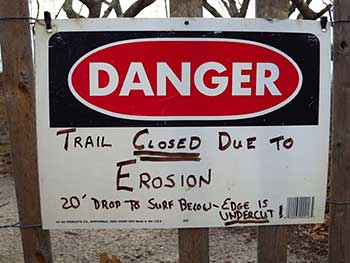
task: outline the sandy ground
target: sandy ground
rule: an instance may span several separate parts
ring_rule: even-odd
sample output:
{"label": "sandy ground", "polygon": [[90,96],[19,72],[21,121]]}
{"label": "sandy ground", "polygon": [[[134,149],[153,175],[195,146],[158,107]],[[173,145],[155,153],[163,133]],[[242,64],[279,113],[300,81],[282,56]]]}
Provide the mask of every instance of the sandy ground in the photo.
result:
{"label": "sandy ground", "polygon": [[[159,262],[166,263],[178,262],[177,229],[170,230],[87,230],[51,231],[52,247],[54,262],[61,263],[99,262],[99,255],[103,252],[119,257],[123,263],[133,262],[138,263],[155,263]],[[210,229],[210,262],[225,263],[251,263],[256,262],[256,251],[257,245],[255,228],[241,228],[223,228]],[[3,111],[2,99],[0,96],[0,225],[18,223],[17,206],[16,202],[14,180],[11,170],[10,146],[4,112]],[[292,263],[301,262],[326,262],[327,248],[327,230],[323,224],[316,226],[299,226],[289,227],[290,237],[290,243],[288,255],[288,262]],[[0,263],[23,263],[23,258],[19,228],[0,229]]]}

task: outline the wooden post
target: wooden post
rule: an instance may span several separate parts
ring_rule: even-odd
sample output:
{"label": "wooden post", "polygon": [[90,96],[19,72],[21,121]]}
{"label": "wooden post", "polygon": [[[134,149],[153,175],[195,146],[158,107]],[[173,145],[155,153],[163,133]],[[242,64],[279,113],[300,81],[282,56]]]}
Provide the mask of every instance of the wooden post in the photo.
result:
{"label": "wooden post", "polygon": [[180,0],[170,0],[170,16],[173,17],[202,17],[203,15],[202,1],[200,0],[186,0],[188,1]]}
{"label": "wooden post", "polygon": [[[258,227],[258,240],[257,257],[259,263],[280,263],[287,262],[288,227],[284,226],[264,226],[262,227]],[[265,18],[269,18],[288,19],[288,12],[289,0],[256,0],[256,17]]]}
{"label": "wooden post", "polygon": [[[0,20],[0,37],[4,70],[4,79],[3,84],[5,100],[8,116],[12,153],[13,166],[20,223],[23,225],[41,224],[38,177],[36,143],[35,115],[34,110],[34,86],[33,65],[31,41],[29,20]],[[29,227],[27,228],[21,228],[22,242],[24,254],[24,261],[27,263],[51,263],[52,261],[49,231],[43,231],[41,227]],[[28,4],[28,0],[18,0],[16,1],[0,1],[0,17],[19,16],[29,17]]]}
{"label": "wooden post", "polygon": [[[197,229],[179,229],[178,235],[179,251],[179,263],[209,263],[209,241],[208,228],[199,228]],[[203,13],[202,8],[202,0],[170,0],[170,17],[202,17]]]}
{"label": "wooden post", "polygon": [[[336,22],[334,26],[334,50],[333,79],[334,87],[333,91],[332,140],[331,182],[331,197],[330,212],[331,218],[330,225],[329,248],[329,263],[345,263],[350,262],[350,206],[349,202],[350,198],[350,168],[349,164],[350,156],[350,102],[350,77],[349,73],[350,65],[350,22]],[[350,1],[334,0],[335,12],[335,21],[350,21]],[[340,201],[340,205],[335,203]]]}
{"label": "wooden post", "polygon": [[287,0],[256,0],[256,17],[259,18],[271,18],[284,19],[288,19],[288,13],[289,1]]}

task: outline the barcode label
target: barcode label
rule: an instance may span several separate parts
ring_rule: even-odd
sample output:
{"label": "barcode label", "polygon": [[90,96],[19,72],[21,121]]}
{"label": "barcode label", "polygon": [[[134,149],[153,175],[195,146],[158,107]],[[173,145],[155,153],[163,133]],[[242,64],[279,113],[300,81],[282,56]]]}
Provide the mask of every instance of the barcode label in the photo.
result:
{"label": "barcode label", "polygon": [[288,198],[287,199],[287,211],[286,218],[309,218],[314,216],[314,197],[290,197]]}

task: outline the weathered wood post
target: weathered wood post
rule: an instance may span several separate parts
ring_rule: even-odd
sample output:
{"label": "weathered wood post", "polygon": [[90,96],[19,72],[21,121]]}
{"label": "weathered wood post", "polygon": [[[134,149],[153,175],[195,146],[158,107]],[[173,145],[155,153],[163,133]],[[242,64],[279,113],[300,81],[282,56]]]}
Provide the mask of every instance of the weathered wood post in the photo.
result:
{"label": "weathered wood post", "polygon": [[190,0],[186,1],[180,0],[170,0],[170,16],[173,17],[203,17],[202,1],[200,0]]}
{"label": "weathered wood post", "polygon": [[331,183],[331,200],[330,209],[331,215],[329,244],[329,263],[341,263],[350,262],[350,168],[349,164],[350,156],[350,96],[350,77],[349,73],[350,65],[350,1],[334,0],[335,14],[335,21],[344,21],[342,22],[335,22],[334,27],[334,48],[333,81],[334,87],[333,91],[332,140]]}
{"label": "weathered wood post", "polygon": [[[179,263],[209,263],[209,240],[208,231],[207,227],[202,229],[179,229]],[[202,17],[203,13],[202,8],[202,0],[190,0],[186,1],[182,0],[170,0],[170,17]]]}
{"label": "weathered wood post", "polygon": [[259,18],[271,18],[284,19],[288,19],[288,15],[289,1],[287,0],[256,0],[256,17]]}
{"label": "weathered wood post", "polygon": [[[31,41],[29,20],[0,20],[0,38],[2,50],[2,55],[4,67],[4,93],[6,106],[8,115],[15,182],[20,223],[23,225],[33,225],[41,223],[40,210],[38,177],[36,143],[35,115],[34,110],[34,79]],[[41,227],[29,227],[21,229],[24,258],[25,263],[52,263],[50,239],[49,231],[43,231]],[[29,17],[28,0],[19,0],[17,1],[0,1],[0,17]]]}
{"label": "weathered wood post", "polygon": [[[257,254],[259,263],[280,263],[287,262],[287,250],[288,238],[287,227],[283,226],[263,226],[258,228],[258,249]],[[256,17],[265,18],[269,18],[288,19],[288,12],[289,0],[256,0]]]}

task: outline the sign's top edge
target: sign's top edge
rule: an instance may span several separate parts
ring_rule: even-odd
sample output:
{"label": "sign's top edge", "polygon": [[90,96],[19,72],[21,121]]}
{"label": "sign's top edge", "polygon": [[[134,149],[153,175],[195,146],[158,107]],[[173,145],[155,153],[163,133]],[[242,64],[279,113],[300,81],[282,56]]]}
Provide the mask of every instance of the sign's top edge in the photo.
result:
{"label": "sign's top edge", "polygon": [[[178,17],[176,18],[122,18],[110,19],[106,18],[58,19],[52,21],[52,33],[66,31],[130,31],[134,30],[145,31],[154,31],[158,30],[171,31],[177,31],[181,30],[190,31],[241,31],[264,32],[288,32],[313,33],[323,37],[329,35],[329,23],[327,27],[328,34],[323,32],[319,21],[301,20],[252,18],[204,18],[200,17],[196,18]],[[45,23],[42,19],[37,22],[37,30],[46,32]]]}
{"label": "sign's top edge", "polygon": [[[265,21],[270,23],[275,22],[292,22],[300,24],[303,23],[316,23],[320,24],[319,20],[314,20],[292,19],[264,18],[253,18],[223,17],[214,18],[202,17],[168,17],[170,18],[160,17],[157,18],[153,17],[119,17],[117,18],[71,18],[57,19],[53,19],[52,22],[59,21],[83,21],[87,20],[92,21],[105,21],[103,22],[110,21],[139,21],[143,20],[148,21],[152,20],[157,21],[177,21],[175,20],[181,21],[185,20],[194,21],[224,21],[222,20],[229,21],[248,21],[252,22],[257,21]],[[38,21],[44,22],[44,19],[38,19]]]}

